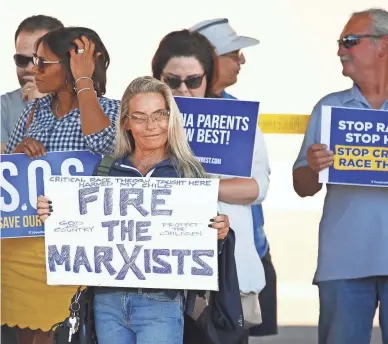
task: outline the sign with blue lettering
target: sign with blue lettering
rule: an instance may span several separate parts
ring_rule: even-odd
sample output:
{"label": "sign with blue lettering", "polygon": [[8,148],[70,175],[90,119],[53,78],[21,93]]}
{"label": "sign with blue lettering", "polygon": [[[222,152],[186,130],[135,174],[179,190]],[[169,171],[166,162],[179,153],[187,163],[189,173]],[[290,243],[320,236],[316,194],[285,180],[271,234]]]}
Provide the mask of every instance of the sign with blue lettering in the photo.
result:
{"label": "sign with blue lettering", "polygon": [[72,179],[60,177],[45,177],[45,196],[51,200],[55,211],[45,222],[45,241],[47,256],[47,285],[79,285],[144,288],[218,290],[218,249],[217,230],[209,227],[210,219],[217,215],[218,179],[194,179],[162,178],[77,177]]}
{"label": "sign with blue lettering", "polygon": [[332,166],[320,172],[319,179],[320,183],[327,183],[357,185],[381,187],[388,187],[388,111],[376,110],[346,108],[323,106],[322,109],[321,142],[329,147],[330,150],[334,152],[334,162]]}
{"label": "sign with blue lettering", "polygon": [[259,106],[258,102],[229,99],[195,98],[176,97],[175,98],[183,119],[186,135],[191,148],[204,167],[207,173],[229,176],[240,177],[251,177],[256,131],[258,127]]}
{"label": "sign with blue lettering", "polygon": [[15,154],[1,155],[0,169],[1,177],[1,194],[0,207],[1,215],[0,220],[1,238],[14,238],[25,237],[44,236],[43,226],[38,217],[36,209],[37,197],[44,193],[43,177],[52,175],[73,176],[93,175],[92,174],[96,165],[101,158],[101,155],[93,155],[87,151],[74,151],[70,152],[49,152],[46,157],[31,160],[26,154]]}

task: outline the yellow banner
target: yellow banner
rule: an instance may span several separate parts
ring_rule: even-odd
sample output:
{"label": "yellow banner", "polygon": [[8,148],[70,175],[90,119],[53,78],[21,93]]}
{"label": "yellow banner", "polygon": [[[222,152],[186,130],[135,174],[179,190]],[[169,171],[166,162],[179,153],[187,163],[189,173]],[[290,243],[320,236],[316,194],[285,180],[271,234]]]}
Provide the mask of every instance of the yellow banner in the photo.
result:
{"label": "yellow banner", "polygon": [[262,132],[266,134],[305,134],[307,127],[310,115],[284,114],[259,114],[259,126]]}

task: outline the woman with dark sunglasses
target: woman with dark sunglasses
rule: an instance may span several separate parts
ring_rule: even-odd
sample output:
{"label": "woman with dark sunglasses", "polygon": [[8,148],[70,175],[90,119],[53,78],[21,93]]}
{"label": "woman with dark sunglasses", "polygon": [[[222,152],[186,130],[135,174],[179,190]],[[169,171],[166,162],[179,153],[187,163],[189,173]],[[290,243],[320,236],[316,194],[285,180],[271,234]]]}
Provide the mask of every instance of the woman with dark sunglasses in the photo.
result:
{"label": "woman with dark sunglasses", "polygon": [[[105,98],[106,72],[110,62],[109,55],[99,36],[92,29],[72,27],[55,30],[38,39],[36,43],[36,51],[33,56],[35,80],[39,91],[50,95],[38,100],[25,109],[12,134],[5,153],[25,153],[31,158],[43,156],[47,151],[81,150],[86,149],[98,153],[104,153],[113,151],[114,145],[114,122],[117,117],[119,102]],[[104,130],[104,135],[99,135],[98,141],[96,135]]]}
{"label": "woman with dark sunglasses", "polygon": [[[236,235],[236,248],[235,252],[237,272],[241,291],[245,293],[253,292],[258,293],[264,287],[265,281],[263,265],[255,247],[251,205],[262,202],[266,195],[269,184],[269,166],[267,153],[263,135],[258,127],[256,136],[253,165],[253,178],[232,178],[225,176],[220,176],[219,200],[219,212],[228,215],[231,225]],[[213,88],[217,80],[218,70],[217,56],[211,43],[200,33],[187,30],[170,32],[161,41],[152,61],[153,76],[167,84],[172,90],[173,95],[177,96],[207,98],[215,97]],[[192,322],[190,318],[186,317],[184,344],[195,343],[207,343],[201,336],[200,332]],[[250,266],[254,266],[255,274],[247,273]],[[244,343],[249,339],[245,338]]]}
{"label": "woman with dark sunglasses", "polygon": [[217,59],[213,46],[205,37],[198,33],[183,30],[172,32],[165,36],[161,42],[153,58],[152,63],[153,76],[167,84],[171,89],[175,96],[194,97],[207,97],[211,98],[213,96],[212,89],[215,82],[218,70]]}
{"label": "woman with dark sunglasses", "polygon": [[[8,143],[5,153],[25,153],[31,158],[40,157],[51,151],[62,151],[85,150],[99,154],[111,154],[115,147],[115,132],[120,102],[103,97],[106,89],[106,71],[110,62],[108,53],[98,34],[92,30],[80,27],[57,29],[46,34],[36,42],[33,60],[34,64],[33,71],[39,92],[50,94],[28,105],[19,119]],[[40,337],[31,338],[21,333],[18,344],[51,342],[47,334],[53,324],[63,320],[68,314],[69,301],[75,292],[74,287],[46,286],[44,238],[25,238],[23,239],[9,239],[2,242],[2,321],[17,326],[27,333],[32,329],[40,329]]]}

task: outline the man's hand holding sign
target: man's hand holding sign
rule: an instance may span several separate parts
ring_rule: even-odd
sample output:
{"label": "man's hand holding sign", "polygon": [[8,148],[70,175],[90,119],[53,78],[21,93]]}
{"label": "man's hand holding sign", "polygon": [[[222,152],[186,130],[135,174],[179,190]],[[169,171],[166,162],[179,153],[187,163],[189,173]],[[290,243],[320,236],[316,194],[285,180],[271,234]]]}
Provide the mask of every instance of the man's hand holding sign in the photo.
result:
{"label": "man's hand holding sign", "polygon": [[334,158],[333,152],[328,149],[327,145],[323,144],[313,144],[308,148],[307,153],[307,159],[309,167],[314,171],[318,173],[324,169],[329,167],[333,164]]}

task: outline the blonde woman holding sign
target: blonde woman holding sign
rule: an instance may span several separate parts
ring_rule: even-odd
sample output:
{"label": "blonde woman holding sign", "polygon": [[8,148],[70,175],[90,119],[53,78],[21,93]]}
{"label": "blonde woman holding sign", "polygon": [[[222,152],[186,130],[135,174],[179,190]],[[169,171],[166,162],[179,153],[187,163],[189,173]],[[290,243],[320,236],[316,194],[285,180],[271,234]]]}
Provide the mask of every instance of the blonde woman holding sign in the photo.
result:
{"label": "blonde woman holding sign", "polygon": [[[180,178],[206,178],[206,174],[201,165],[194,157],[186,139],[179,111],[169,88],[161,82],[151,77],[143,77],[134,80],[128,87],[123,96],[116,138],[117,145],[115,152],[116,159],[111,166],[108,175],[118,177],[157,177]],[[181,344],[183,340],[183,291],[173,290],[126,288],[100,288],[95,289],[94,306],[96,329],[99,344]],[[229,225],[228,216],[220,215],[209,220],[209,226],[218,230],[218,239],[224,239],[229,231]],[[38,213],[42,221],[46,220],[56,206],[50,204],[47,198],[40,196],[38,200]]]}

